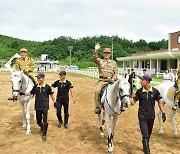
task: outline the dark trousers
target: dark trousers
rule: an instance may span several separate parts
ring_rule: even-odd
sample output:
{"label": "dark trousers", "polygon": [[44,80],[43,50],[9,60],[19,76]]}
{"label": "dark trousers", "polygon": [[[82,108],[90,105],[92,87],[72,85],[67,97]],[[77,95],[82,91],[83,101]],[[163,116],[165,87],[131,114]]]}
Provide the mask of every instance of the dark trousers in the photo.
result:
{"label": "dark trousers", "polygon": [[[43,133],[43,135],[46,135],[47,134],[48,124],[48,110],[36,110],[36,117],[37,123],[41,129],[41,130]],[[43,124],[42,122],[43,119]]]}
{"label": "dark trousers", "polygon": [[57,110],[56,114],[59,122],[62,123],[63,123],[62,117],[61,115],[62,105],[64,108],[64,124],[68,124],[69,113],[68,112],[69,105],[69,101],[67,102],[57,102]]}
{"label": "dark trousers", "polygon": [[42,124],[42,119],[44,124],[48,123],[48,119],[47,121],[48,117],[48,111],[46,110],[36,110],[36,116],[38,126],[41,122]]}
{"label": "dark trousers", "polygon": [[148,138],[149,139],[152,133],[152,131],[154,123],[154,118],[151,119],[139,118],[139,122],[140,128],[142,135],[143,139],[146,138]]}

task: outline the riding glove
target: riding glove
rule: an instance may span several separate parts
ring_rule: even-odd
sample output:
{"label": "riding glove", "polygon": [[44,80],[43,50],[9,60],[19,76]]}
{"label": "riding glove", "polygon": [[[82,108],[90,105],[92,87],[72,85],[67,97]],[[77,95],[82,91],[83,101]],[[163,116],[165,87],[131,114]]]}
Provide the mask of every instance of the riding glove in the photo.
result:
{"label": "riding glove", "polygon": [[166,117],[165,113],[162,113],[162,119],[164,123],[166,121]]}
{"label": "riding glove", "polygon": [[54,102],[54,108],[57,109],[57,102]]}

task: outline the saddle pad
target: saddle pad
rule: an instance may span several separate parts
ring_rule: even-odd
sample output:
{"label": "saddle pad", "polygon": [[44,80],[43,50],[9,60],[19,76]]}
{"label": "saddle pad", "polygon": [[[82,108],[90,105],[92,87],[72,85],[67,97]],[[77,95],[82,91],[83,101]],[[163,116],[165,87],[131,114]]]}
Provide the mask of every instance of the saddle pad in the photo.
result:
{"label": "saddle pad", "polygon": [[174,97],[175,89],[173,86],[169,88],[167,94],[167,98],[172,101],[174,101]]}

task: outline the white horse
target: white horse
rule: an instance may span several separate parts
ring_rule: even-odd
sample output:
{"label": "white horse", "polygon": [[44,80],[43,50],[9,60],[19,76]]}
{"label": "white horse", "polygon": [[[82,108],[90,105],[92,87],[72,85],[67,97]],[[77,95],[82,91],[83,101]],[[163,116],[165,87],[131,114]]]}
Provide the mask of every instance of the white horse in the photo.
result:
{"label": "white horse", "polygon": [[[173,96],[174,92],[174,82],[170,81],[166,81],[168,82],[163,82],[157,86],[156,87],[159,91],[162,96],[163,99],[161,100],[165,103],[163,104],[167,104],[171,109],[174,104],[174,97],[173,99],[174,95]],[[176,137],[178,134],[177,128],[176,126],[174,117],[175,117],[176,112],[180,112],[180,110],[179,105],[176,111],[172,110],[171,111],[170,115],[170,119],[174,134]],[[159,133],[161,134],[163,133],[161,121],[161,113],[159,109],[157,113],[157,114],[159,122]]]}
{"label": "white horse", "polygon": [[21,71],[14,71],[16,72],[12,72],[11,76],[12,88],[13,99],[16,100],[18,99],[20,103],[21,108],[23,116],[23,123],[22,128],[25,129],[26,129],[26,133],[29,134],[31,132],[30,125],[30,112],[31,102],[32,96],[23,96],[25,95],[20,96],[19,93],[20,92],[30,92],[32,89],[34,85],[34,84],[30,78]]}
{"label": "white horse", "polygon": [[[101,99],[101,102],[104,103],[104,111],[103,116],[105,116],[105,121],[107,125],[108,137],[108,152],[113,152],[114,147],[113,144],[114,130],[118,116],[121,112],[120,111],[121,103],[125,103],[123,104],[128,105],[130,104],[130,86],[126,79],[122,77],[119,77],[117,81],[111,85],[108,85],[108,86],[103,95]],[[104,135],[102,126],[103,126],[104,121],[101,119],[103,119],[101,114],[99,114],[98,117],[100,124],[100,135],[102,136]],[[113,117],[112,122],[112,126],[111,123],[111,116]]]}

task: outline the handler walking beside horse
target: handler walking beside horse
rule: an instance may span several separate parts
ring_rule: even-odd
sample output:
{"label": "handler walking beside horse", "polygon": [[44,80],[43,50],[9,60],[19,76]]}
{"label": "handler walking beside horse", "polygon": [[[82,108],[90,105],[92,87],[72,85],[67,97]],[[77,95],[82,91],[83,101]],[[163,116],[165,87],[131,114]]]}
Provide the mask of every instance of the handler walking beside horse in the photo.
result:
{"label": "handler walking beside horse", "polygon": [[164,123],[166,121],[166,117],[161,99],[162,98],[158,90],[152,87],[151,88],[150,81],[153,79],[147,74],[138,77],[142,80],[141,81],[142,88],[138,89],[133,99],[132,100],[131,105],[133,105],[137,102],[135,101],[139,101],[139,106],[138,115],[139,123],[142,135],[143,140],[142,141],[143,146],[143,150],[145,154],[150,154],[149,142],[153,127],[154,123],[155,115],[155,111],[154,109],[155,105],[155,101],[159,102],[158,103],[158,105],[162,113],[162,118]]}
{"label": "handler walking beside horse", "polygon": [[54,104],[54,108],[55,107],[57,111],[56,114],[59,122],[58,127],[60,128],[62,126],[63,122],[62,118],[61,113],[62,106],[64,106],[64,126],[67,130],[69,126],[68,123],[69,115],[68,111],[69,105],[69,90],[70,92],[71,93],[73,102],[75,103],[75,97],[74,93],[73,86],[69,80],[66,80],[66,72],[64,71],[60,71],[59,76],[60,74],[60,80],[55,81],[52,85],[52,87],[56,88],[57,86],[58,90],[57,94],[56,103]]}
{"label": "handler walking beside horse", "polygon": [[[36,95],[35,100],[35,105],[36,115],[37,123],[41,129],[42,133],[42,140],[45,141],[46,141],[46,138],[48,126],[48,118],[49,100],[49,95],[50,95],[54,103],[55,101],[55,99],[53,93],[54,93],[49,85],[44,83],[45,75],[42,73],[38,73],[37,77],[38,83],[38,85],[35,85],[31,91],[26,93],[20,92],[20,95],[32,96],[30,95],[34,94]],[[43,122],[42,124],[42,120],[43,118]]]}
{"label": "handler walking beside horse", "polygon": [[96,107],[94,112],[95,114],[99,114],[101,113],[100,98],[100,93],[103,86],[110,82],[114,83],[117,79],[118,75],[118,69],[117,65],[115,61],[110,59],[111,52],[111,48],[105,48],[103,52],[104,59],[98,58],[98,50],[101,47],[99,43],[96,43],[95,45],[95,49],[93,55],[93,62],[98,65],[99,74],[99,78],[95,91],[95,105]]}

